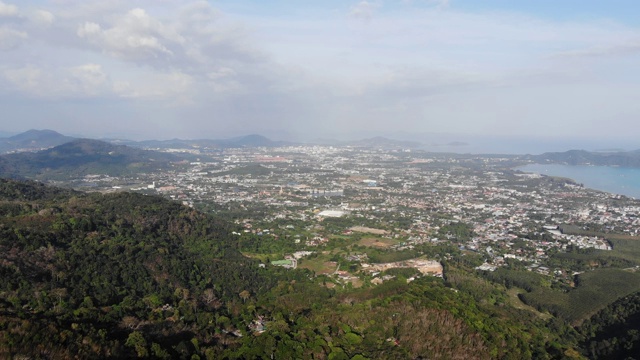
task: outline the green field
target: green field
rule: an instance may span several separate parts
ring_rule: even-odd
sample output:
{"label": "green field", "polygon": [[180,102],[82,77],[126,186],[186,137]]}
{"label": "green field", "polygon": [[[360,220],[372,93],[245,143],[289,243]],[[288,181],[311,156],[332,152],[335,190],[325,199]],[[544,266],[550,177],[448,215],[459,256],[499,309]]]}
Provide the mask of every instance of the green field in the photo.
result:
{"label": "green field", "polygon": [[323,274],[329,275],[334,273],[337,267],[337,263],[329,260],[333,256],[330,254],[318,254],[317,256],[310,258],[305,258],[300,260],[297,267],[304,269],[308,269],[314,272],[318,275]]}
{"label": "green field", "polygon": [[631,236],[606,234],[614,250],[609,251],[590,249],[582,249],[571,252],[555,254],[550,260],[550,265],[576,271],[583,272],[575,277],[575,288],[565,291],[551,288],[545,276],[525,271],[499,270],[486,276],[491,280],[503,284],[508,287],[518,287],[528,290],[518,295],[523,302],[541,311],[547,311],[574,324],[578,324],[617,300],[623,297],[640,291],[640,273],[635,271],[635,266],[640,265],[640,240]]}
{"label": "green field", "polygon": [[620,298],[631,294],[640,291],[640,273],[633,272],[620,269],[600,269],[578,275],[576,288],[565,293],[547,288],[540,287],[529,293],[525,293],[520,295],[524,302],[540,310],[546,310],[575,324],[579,324],[585,319],[614,302]]}

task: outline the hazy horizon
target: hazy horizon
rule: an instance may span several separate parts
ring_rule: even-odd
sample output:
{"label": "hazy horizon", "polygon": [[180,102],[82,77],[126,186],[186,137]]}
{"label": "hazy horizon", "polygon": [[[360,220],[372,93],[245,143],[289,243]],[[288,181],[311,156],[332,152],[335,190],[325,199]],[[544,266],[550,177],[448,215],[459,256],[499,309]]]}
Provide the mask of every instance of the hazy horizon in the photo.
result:
{"label": "hazy horizon", "polygon": [[[296,142],[303,144],[325,143],[333,141],[338,142],[352,142],[380,137],[392,140],[419,143],[417,149],[431,152],[468,154],[510,154],[514,155],[533,154],[541,154],[547,152],[562,152],[570,150],[584,150],[596,152],[603,151],[632,151],[640,149],[636,147],[634,139],[627,142],[612,142],[605,139],[594,139],[543,137],[475,136],[466,136],[458,134],[431,133],[415,134],[404,134],[400,133],[390,134],[351,134],[351,136],[329,137],[323,137],[297,138],[284,135],[274,137],[249,131],[246,133],[229,136],[197,137],[137,138],[131,137],[126,134],[104,134],[100,136],[91,136],[79,133],[61,133],[63,135],[79,138],[92,138],[100,140],[130,140],[134,141],[157,140],[222,140],[253,135],[263,136],[275,141]],[[30,129],[19,132],[8,132],[0,129],[0,139],[7,138],[32,130],[52,130],[60,133],[54,129]]]}
{"label": "hazy horizon", "polygon": [[[315,138],[359,139],[378,136],[429,143],[435,148],[459,152],[532,153],[536,150],[561,151],[577,148],[592,150],[615,148],[636,150],[634,135],[640,131],[638,116],[640,25],[636,17],[640,4],[633,1],[551,1],[521,2],[453,0],[344,1],[298,2],[281,0],[266,3],[254,1],[160,1],[0,0],[0,104],[4,110],[0,129],[14,134],[30,129],[52,129],[65,134],[92,137],[125,137],[130,139],[225,138],[255,133],[277,140],[308,141]],[[443,146],[451,142],[468,142],[468,146]]]}

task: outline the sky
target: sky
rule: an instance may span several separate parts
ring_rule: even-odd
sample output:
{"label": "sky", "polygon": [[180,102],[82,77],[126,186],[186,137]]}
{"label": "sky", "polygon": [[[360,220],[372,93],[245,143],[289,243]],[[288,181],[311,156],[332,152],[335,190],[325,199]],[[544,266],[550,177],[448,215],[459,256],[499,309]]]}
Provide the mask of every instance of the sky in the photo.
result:
{"label": "sky", "polygon": [[95,137],[121,137],[133,139],[220,138],[258,133],[280,140],[307,140],[319,138],[357,139],[379,135],[441,144],[452,141],[490,145],[498,142],[522,152],[526,144],[588,148],[640,148],[635,138],[640,132],[640,20],[640,2],[633,0],[482,0],[274,0],[270,1],[228,0],[207,1],[167,0],[0,0],[0,131],[16,133],[30,129],[52,129],[68,135]]}

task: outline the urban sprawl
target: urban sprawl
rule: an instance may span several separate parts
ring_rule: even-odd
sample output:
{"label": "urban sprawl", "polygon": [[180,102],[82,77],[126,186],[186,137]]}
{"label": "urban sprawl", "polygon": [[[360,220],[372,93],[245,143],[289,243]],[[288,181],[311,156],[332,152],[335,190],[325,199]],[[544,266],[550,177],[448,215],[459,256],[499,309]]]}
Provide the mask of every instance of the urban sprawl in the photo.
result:
{"label": "urban sprawl", "polygon": [[305,267],[333,278],[336,284],[359,286],[367,282],[375,285],[390,277],[381,273],[386,269],[408,267],[418,269],[418,275],[442,276],[443,266],[439,263],[450,254],[424,255],[387,263],[373,262],[362,249],[407,253],[419,247],[453,244],[464,254],[481,254],[484,262],[476,267],[480,271],[493,271],[500,267],[519,267],[548,276],[550,280],[570,286],[575,272],[548,261],[553,253],[593,249],[611,250],[611,244],[603,238],[588,234],[614,231],[618,234],[637,235],[640,202],[630,198],[588,189],[571,180],[521,172],[516,168],[524,162],[512,157],[426,153],[417,150],[319,146],[291,146],[276,148],[202,149],[154,149],[164,151],[190,153],[194,160],[176,164],[173,170],[122,178],[94,175],[75,180],[74,186],[104,191],[133,191],[161,195],[205,211],[233,216],[240,229],[233,236],[250,237],[263,244],[276,243],[285,244],[275,250],[265,262],[286,267]]}

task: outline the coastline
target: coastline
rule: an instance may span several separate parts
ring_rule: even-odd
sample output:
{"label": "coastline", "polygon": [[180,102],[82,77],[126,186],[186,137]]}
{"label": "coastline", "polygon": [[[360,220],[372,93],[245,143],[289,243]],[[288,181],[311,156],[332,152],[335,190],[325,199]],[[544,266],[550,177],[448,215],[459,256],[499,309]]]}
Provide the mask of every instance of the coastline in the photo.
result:
{"label": "coastline", "polygon": [[613,194],[622,195],[636,199],[640,198],[640,169],[633,168],[585,165],[538,164],[538,163],[515,167],[515,170],[543,175],[567,178],[582,184],[588,188]]}

